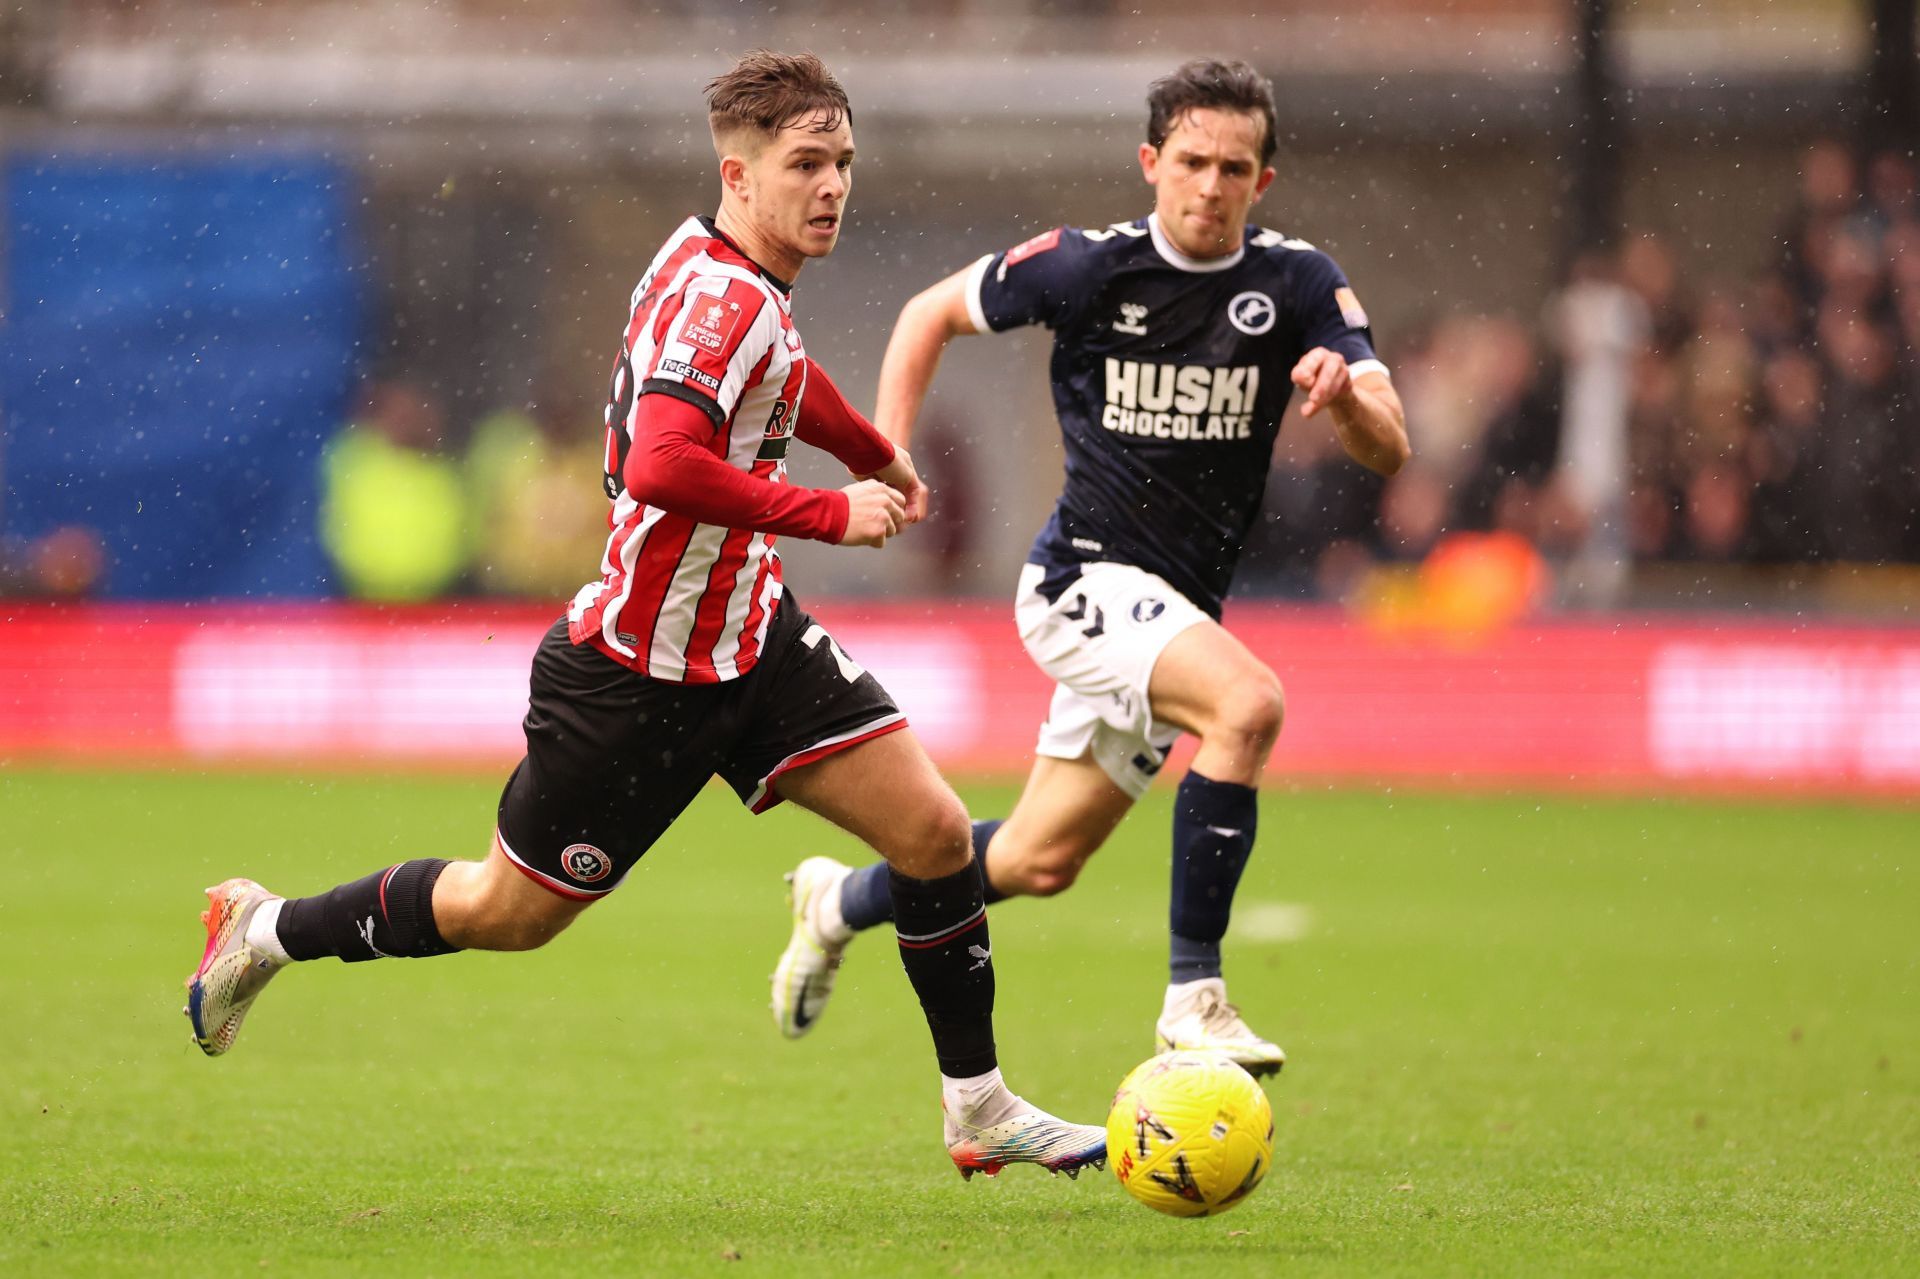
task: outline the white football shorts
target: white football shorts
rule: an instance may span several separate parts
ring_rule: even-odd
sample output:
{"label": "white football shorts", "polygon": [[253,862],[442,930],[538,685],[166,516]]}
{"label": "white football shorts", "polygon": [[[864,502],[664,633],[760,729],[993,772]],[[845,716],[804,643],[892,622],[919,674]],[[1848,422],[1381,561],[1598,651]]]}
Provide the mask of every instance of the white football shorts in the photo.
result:
{"label": "white football shorts", "polygon": [[1038,755],[1073,760],[1088,752],[1118,787],[1136,799],[1144,794],[1181,730],[1151,718],[1149,683],[1156,662],[1174,636],[1209,617],[1163,578],[1132,565],[1098,562],[1087,565],[1051,604],[1038,588],[1047,570],[1037,564],[1024,566],[1014,604],[1019,635],[1032,659],[1057,685],[1037,745]]}

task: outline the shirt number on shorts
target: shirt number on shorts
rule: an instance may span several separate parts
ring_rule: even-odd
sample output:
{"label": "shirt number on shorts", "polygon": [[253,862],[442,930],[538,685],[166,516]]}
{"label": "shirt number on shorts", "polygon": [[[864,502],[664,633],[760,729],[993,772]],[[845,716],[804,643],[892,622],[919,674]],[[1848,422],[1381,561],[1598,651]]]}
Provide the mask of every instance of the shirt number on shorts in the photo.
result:
{"label": "shirt number on shorts", "polygon": [[816,650],[824,640],[844,679],[850,683],[857,682],[866,672],[862,666],[844,653],[837,643],[817,622],[808,628],[801,637],[802,643]]}

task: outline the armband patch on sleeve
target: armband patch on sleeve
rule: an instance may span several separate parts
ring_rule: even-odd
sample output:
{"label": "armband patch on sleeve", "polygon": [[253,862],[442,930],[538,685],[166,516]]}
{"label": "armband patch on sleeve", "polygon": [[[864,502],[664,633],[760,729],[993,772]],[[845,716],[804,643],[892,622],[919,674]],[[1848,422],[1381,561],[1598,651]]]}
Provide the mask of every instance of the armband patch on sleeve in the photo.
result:
{"label": "armband patch on sleeve", "polygon": [[692,365],[674,359],[662,359],[659,363],[659,372],[703,385],[717,396],[722,384],[720,379]]}
{"label": "armband patch on sleeve", "polygon": [[1343,286],[1336,289],[1334,296],[1345,323],[1352,328],[1369,328],[1369,319],[1356,294],[1352,288]]}
{"label": "armband patch on sleeve", "polygon": [[1005,266],[1012,266],[1057,247],[1060,241],[1063,228],[1056,228],[1033,237],[1009,250],[1005,257]]}
{"label": "armband patch on sleeve", "polygon": [[727,352],[735,328],[742,314],[742,308],[738,302],[723,298],[711,300],[692,298],[677,338],[711,354],[722,355]]}

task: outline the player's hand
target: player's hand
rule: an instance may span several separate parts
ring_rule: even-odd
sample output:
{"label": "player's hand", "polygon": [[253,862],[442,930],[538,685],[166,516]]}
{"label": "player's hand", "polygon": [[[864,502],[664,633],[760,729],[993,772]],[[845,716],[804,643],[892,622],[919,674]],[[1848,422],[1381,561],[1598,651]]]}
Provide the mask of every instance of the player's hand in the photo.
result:
{"label": "player's hand", "polygon": [[1291,382],[1307,394],[1301,411],[1303,417],[1310,417],[1327,404],[1348,394],[1352,388],[1351,377],[1345,356],[1324,347],[1316,347],[1301,358],[1291,372]]}
{"label": "player's hand", "polygon": [[919,523],[928,513],[929,489],[917,474],[910,456],[904,448],[896,445],[894,459],[888,466],[868,477],[888,484],[903,496],[906,524]]}
{"label": "player's hand", "polygon": [[849,499],[849,514],[846,530],[838,544],[844,546],[861,546],[882,547],[888,538],[899,532],[906,522],[906,498],[901,492],[878,479],[866,479],[847,486],[842,490]]}

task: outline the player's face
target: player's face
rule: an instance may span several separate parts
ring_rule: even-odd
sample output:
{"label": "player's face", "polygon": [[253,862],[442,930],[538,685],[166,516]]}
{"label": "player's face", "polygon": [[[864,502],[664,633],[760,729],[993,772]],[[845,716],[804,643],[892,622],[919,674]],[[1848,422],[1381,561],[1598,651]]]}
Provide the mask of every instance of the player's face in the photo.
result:
{"label": "player's face", "polygon": [[1240,246],[1251,207],[1273,181],[1274,171],[1260,160],[1264,121],[1259,115],[1238,111],[1198,107],[1180,117],[1159,149],[1142,143],[1139,160],[1146,180],[1156,188],[1155,210],[1161,226],[1176,248],[1191,257],[1208,258],[1228,254]]}
{"label": "player's face", "polygon": [[843,119],[834,130],[817,131],[810,119],[785,127],[746,162],[742,194],[755,245],[771,259],[760,264],[790,280],[806,260],[827,256],[836,245],[850,188],[854,149],[849,121]]}

